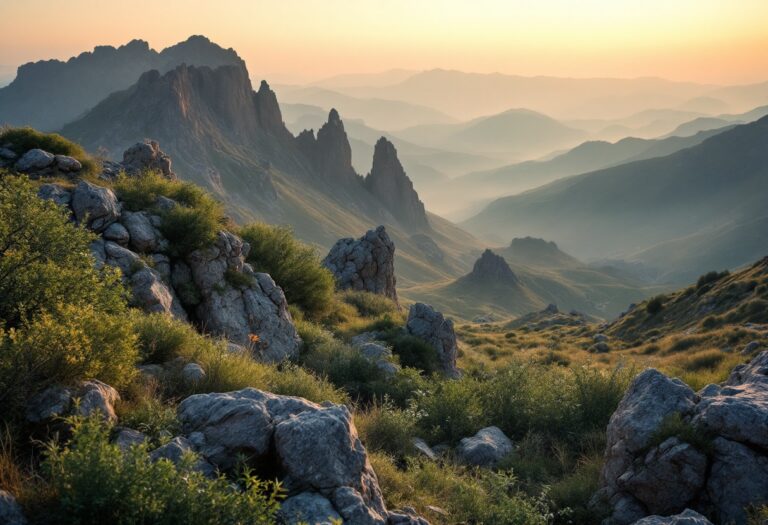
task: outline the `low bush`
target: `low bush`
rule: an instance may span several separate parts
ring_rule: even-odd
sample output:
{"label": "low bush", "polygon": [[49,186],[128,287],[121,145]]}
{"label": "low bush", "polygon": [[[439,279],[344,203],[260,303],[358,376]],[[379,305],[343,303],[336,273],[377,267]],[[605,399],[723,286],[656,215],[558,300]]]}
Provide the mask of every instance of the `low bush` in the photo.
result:
{"label": "low bush", "polygon": [[437,443],[446,442],[454,444],[464,437],[471,436],[486,424],[489,417],[484,414],[482,400],[479,390],[481,385],[475,380],[468,377],[453,381],[433,381],[427,390],[419,393],[416,398],[414,408],[418,416],[418,424],[425,438],[431,443]]}
{"label": "low bush", "polygon": [[85,175],[95,174],[99,167],[97,162],[79,145],[55,133],[43,133],[28,127],[20,128],[0,128],[0,144],[9,144],[9,148],[19,156],[31,149],[39,148],[53,154],[70,156],[78,160],[83,167],[80,174]]}
{"label": "low bush", "polygon": [[390,299],[382,295],[368,292],[358,291],[344,291],[341,295],[343,301],[355,307],[360,315],[366,317],[378,317],[387,314],[395,314],[399,311],[397,305]]}
{"label": "low bush", "polygon": [[712,436],[703,429],[699,428],[684,420],[680,413],[674,412],[666,417],[652,436],[646,448],[649,450],[654,447],[658,446],[671,437],[675,437],[693,446],[702,452],[710,455],[714,452],[712,440]]}
{"label": "low bush", "polygon": [[123,316],[110,315],[97,312],[94,307],[66,305],[58,308],[55,313],[44,312],[35,319],[4,334],[0,331],[0,402],[7,407],[19,407],[33,394],[53,384],[71,384],[82,379],[99,379],[117,388],[125,385],[134,377],[138,354],[135,336]]}
{"label": "low bush", "polygon": [[697,290],[714,283],[729,275],[730,274],[727,270],[722,272],[712,271],[700,276],[697,281],[696,286]]}
{"label": "low bush", "polygon": [[395,407],[390,401],[386,399],[382,402],[374,403],[364,411],[355,413],[355,423],[364,444],[369,451],[381,451],[391,455],[396,458],[402,458],[412,454],[413,450],[412,439],[417,435],[416,420],[412,411]]}
{"label": "low bush", "polygon": [[646,312],[652,316],[658,314],[663,309],[666,298],[662,295],[651,298],[646,304]]}
{"label": "low bush", "polygon": [[30,181],[25,177],[0,174],[0,328],[17,326],[44,310],[53,313],[60,305],[91,306],[97,311],[118,313],[125,308],[125,291],[121,285],[118,272],[109,266],[97,271],[88,247],[94,236],[82,228],[77,227],[69,221],[69,213],[49,201],[39,199]]}
{"label": "low bush", "polygon": [[148,171],[135,176],[120,176],[114,184],[117,194],[127,208],[134,211],[156,209],[158,197],[168,197],[178,204],[167,210],[156,210],[162,218],[160,230],[169,241],[172,255],[183,256],[197,249],[210,245],[215,239],[217,233],[226,223],[222,205],[202,188],[192,183],[169,179],[153,171]]}
{"label": "low bush", "polygon": [[[515,477],[510,472],[494,472],[481,469],[471,470],[449,464],[438,464],[433,462],[413,460],[409,462],[405,470],[398,469],[391,458],[381,453],[372,453],[371,459],[389,506],[396,507],[407,505],[412,506],[428,517],[433,525],[445,525],[459,523],[520,525],[544,525],[552,522],[553,517],[550,512],[544,495],[532,497],[522,491]],[[428,506],[444,509],[444,514],[428,510]]]}
{"label": "low bush", "polygon": [[298,241],[289,228],[259,223],[254,223],[240,229],[239,234],[252,246],[247,259],[256,271],[268,273],[283,290],[289,303],[297,305],[311,317],[320,318],[332,307],[335,283],[332,274],[323,266],[315,249]]}
{"label": "low bush", "polygon": [[272,524],[278,509],[279,485],[259,480],[246,472],[238,479],[236,488],[227,478],[209,479],[193,469],[195,458],[191,453],[178,467],[167,460],[151,461],[146,445],[136,446],[125,452],[109,441],[109,429],[97,418],[72,420],[72,439],[63,449],[51,443],[47,448],[44,468],[54,492],[55,508],[53,512],[63,524],[84,525],[151,523],[161,525],[228,523]]}

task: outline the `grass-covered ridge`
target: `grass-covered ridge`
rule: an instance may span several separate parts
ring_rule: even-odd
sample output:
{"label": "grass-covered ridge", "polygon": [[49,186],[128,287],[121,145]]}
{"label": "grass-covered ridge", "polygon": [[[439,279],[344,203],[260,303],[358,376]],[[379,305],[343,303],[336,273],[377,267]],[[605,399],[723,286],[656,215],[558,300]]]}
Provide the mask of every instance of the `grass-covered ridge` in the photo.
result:
{"label": "grass-covered ridge", "polygon": [[31,149],[41,149],[53,154],[70,156],[78,160],[82,164],[81,176],[95,176],[100,165],[97,159],[88,154],[81,146],[55,133],[44,133],[29,127],[18,128],[0,127],[0,147],[7,145],[9,149],[20,156]]}

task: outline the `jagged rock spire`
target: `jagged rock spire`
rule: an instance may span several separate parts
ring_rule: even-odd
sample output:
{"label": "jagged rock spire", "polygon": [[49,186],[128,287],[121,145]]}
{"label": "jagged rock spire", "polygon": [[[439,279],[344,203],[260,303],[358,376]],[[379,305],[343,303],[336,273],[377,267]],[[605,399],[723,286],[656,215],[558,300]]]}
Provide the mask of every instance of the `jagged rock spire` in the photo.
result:
{"label": "jagged rock spire", "polygon": [[305,130],[296,137],[296,144],[309,160],[318,175],[326,180],[348,183],[359,178],[352,165],[352,153],[348,138],[338,111],[334,108],[330,110],[327,122],[318,130],[316,139],[312,130]]}
{"label": "jagged rock spire", "polygon": [[377,142],[375,146],[372,169],[365,179],[365,185],[401,223],[410,227],[420,229],[429,227],[424,206],[402,166],[398,158],[395,146],[387,138],[381,137]]}
{"label": "jagged rock spire", "polygon": [[487,282],[510,283],[516,283],[520,281],[511,269],[504,258],[496,254],[489,249],[486,249],[481,256],[475,263],[472,272],[466,277],[475,280]]}

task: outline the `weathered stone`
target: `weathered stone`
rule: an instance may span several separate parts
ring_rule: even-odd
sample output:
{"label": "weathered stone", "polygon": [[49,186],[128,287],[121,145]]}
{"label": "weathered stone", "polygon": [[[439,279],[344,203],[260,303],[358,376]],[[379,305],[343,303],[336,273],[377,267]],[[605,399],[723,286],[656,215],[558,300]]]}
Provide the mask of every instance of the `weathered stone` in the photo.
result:
{"label": "weathered stone", "polygon": [[108,241],[103,244],[104,258],[105,262],[110,265],[120,269],[126,283],[132,274],[146,266],[137,254],[111,241]]}
{"label": "weathered stone", "polygon": [[452,321],[444,317],[442,313],[436,311],[430,306],[423,303],[416,303],[410,307],[406,328],[408,333],[422,340],[434,348],[444,373],[448,376],[454,378],[458,377],[460,373],[456,366],[456,360],[458,349],[456,337]]}
{"label": "weathered stone", "polygon": [[116,430],[115,438],[114,436],[113,443],[118,446],[122,450],[126,451],[133,447],[144,443],[149,440],[147,435],[137,430],[128,428],[121,428]]}
{"label": "weathered stone", "polygon": [[[221,231],[214,246],[193,252],[187,259],[194,283],[200,295],[200,301],[197,307],[197,316],[206,330],[214,334],[223,336],[236,343],[252,348],[256,356],[266,361],[277,362],[297,355],[301,342],[292,320],[283,291],[268,274],[254,272],[244,261],[250,246],[232,233]],[[251,282],[247,285],[233,285],[226,280],[229,272],[242,274],[243,279]]]}
{"label": "weathered stone", "polygon": [[351,487],[338,487],[334,492],[332,497],[335,507],[339,509],[339,512],[344,519],[346,523],[352,523],[362,525],[386,525],[386,514],[381,514],[369,504],[358,491]]}
{"label": "weathered stone", "polygon": [[[167,460],[176,465],[180,465],[187,454],[196,454],[193,444],[189,440],[182,436],[177,436],[167,443],[150,452],[150,458],[152,461]],[[203,458],[198,458],[193,465],[193,469],[199,471],[207,477],[214,477],[216,474],[216,468]]]}
{"label": "weathered stone", "polygon": [[202,366],[196,363],[187,363],[183,368],[181,374],[184,381],[192,383],[197,383],[203,380],[206,376],[205,370],[202,367]]}
{"label": "weathered stone", "polygon": [[55,155],[55,162],[56,166],[60,171],[65,172],[76,172],[82,170],[82,164],[76,159],[70,156],[62,155]]}
{"label": "weathered stone", "polygon": [[58,417],[74,414],[82,416],[88,416],[98,413],[106,420],[113,422],[117,420],[114,408],[114,404],[120,399],[118,392],[110,386],[97,380],[82,381],[77,387],[69,388],[58,386],[53,386],[46,389],[32,397],[27,404],[26,417],[27,421],[34,424],[49,422]]}
{"label": "weathered stone", "polygon": [[316,525],[332,525],[334,521],[341,521],[342,517],[338,513],[328,499],[316,492],[311,491],[307,491],[288,498],[282,502],[279,512],[279,516],[286,524],[290,524],[304,523]]}
{"label": "weathered stone", "polygon": [[732,523],[736,525],[746,525],[747,519],[745,509],[750,506],[758,506],[768,503],[768,457],[757,452],[741,444],[718,437],[713,441],[715,452],[707,482],[706,493],[715,510],[717,520],[721,523]]}
{"label": "weathered stone", "polygon": [[17,158],[17,157],[16,153],[12,150],[6,147],[0,147],[0,160],[12,161],[13,160]]}
{"label": "weathered stone", "polygon": [[665,515],[682,511],[693,501],[704,485],[707,467],[707,456],[687,443],[681,442],[678,438],[672,437],[650,450],[644,457],[641,464],[635,464],[617,480],[618,487],[628,492],[645,505],[649,513]]}
{"label": "weathered stone", "polygon": [[690,509],[686,509],[685,511],[679,514],[670,516],[649,516],[635,522],[633,525],[712,525],[712,523],[700,514]]}
{"label": "weathered stone", "polygon": [[115,222],[107,227],[102,234],[102,237],[107,240],[112,241],[122,246],[127,245],[130,239],[130,235],[127,229],[119,222]]}
{"label": "weathered stone", "polygon": [[153,170],[159,172],[168,178],[175,179],[176,175],[172,171],[170,157],[160,150],[158,142],[150,140],[143,141],[133,145],[124,152],[122,165],[128,175],[134,175],[147,170]]}
{"label": "weathered stone", "polygon": [[147,312],[154,313],[165,313],[173,316],[178,319],[186,321],[187,315],[180,302],[172,289],[164,283],[160,275],[155,271],[147,266],[131,274],[130,281],[133,302]]}
{"label": "weathered stone", "polygon": [[434,461],[437,460],[437,455],[422,438],[413,438],[412,441],[413,446],[416,451],[426,458]]}
{"label": "weathered stone", "polygon": [[86,181],[80,181],[72,194],[72,206],[76,219],[81,223],[85,223],[89,229],[99,232],[103,231],[120,217],[120,208],[114,192],[110,189],[94,185]]}
{"label": "weathered stone", "polygon": [[744,355],[751,355],[755,353],[760,347],[760,342],[756,341],[751,341],[746,345],[742,351],[743,356]]}
{"label": "weathered stone", "polygon": [[56,184],[51,184],[49,183],[41,185],[38,191],[38,195],[41,199],[50,200],[60,206],[69,207],[71,200],[71,192]]}
{"label": "weathered stone", "polygon": [[485,467],[490,467],[494,466],[506,456],[512,452],[513,448],[513,443],[498,427],[492,426],[480,430],[473,437],[463,438],[460,442],[457,448],[457,455],[460,460],[468,464]]}
{"label": "weathered stone", "polygon": [[340,239],[332,248],[322,263],[334,274],[339,289],[365,291],[383,295],[397,302],[396,283],[394,268],[394,258],[395,246],[387,234],[384,226],[380,226],[375,230],[370,230],[364,236],[357,240],[349,238]]}
{"label": "weathered stone", "polygon": [[54,155],[41,149],[36,148],[26,151],[16,162],[15,167],[18,171],[30,173],[46,169],[54,163]]}
{"label": "weathered stone", "polygon": [[149,253],[159,250],[161,247],[162,236],[151,223],[147,212],[124,212],[121,221],[130,234],[130,245],[133,250],[142,253]]}
{"label": "weathered stone", "polygon": [[0,490],[0,522],[4,525],[26,525],[27,521],[20,506],[12,494],[4,490]]}

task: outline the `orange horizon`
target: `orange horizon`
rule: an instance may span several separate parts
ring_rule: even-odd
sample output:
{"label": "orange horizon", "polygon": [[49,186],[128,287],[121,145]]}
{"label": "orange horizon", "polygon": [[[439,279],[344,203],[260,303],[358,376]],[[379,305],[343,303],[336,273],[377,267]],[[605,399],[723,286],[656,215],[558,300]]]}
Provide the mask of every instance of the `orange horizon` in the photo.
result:
{"label": "orange horizon", "polygon": [[[160,4],[139,0],[130,4],[89,0],[4,0],[0,10],[0,64],[14,67],[27,62],[54,58],[64,60],[100,45],[120,46],[135,38],[147,41],[157,51],[199,33],[224,47],[232,47],[243,57],[254,80],[264,78],[274,83],[306,83],[342,74],[375,73],[396,69],[420,70],[441,69],[528,76],[637,78],[651,77],[718,85],[750,84],[768,81],[768,33],[763,29],[768,18],[768,2],[757,0],[683,0],[667,1],[549,0],[535,4],[497,0],[479,0],[471,3],[454,0],[366,0],[290,0],[274,1],[222,0],[215,5],[201,0],[172,0]],[[35,31],[28,30],[24,20],[35,20]]]}

